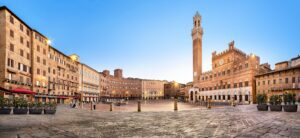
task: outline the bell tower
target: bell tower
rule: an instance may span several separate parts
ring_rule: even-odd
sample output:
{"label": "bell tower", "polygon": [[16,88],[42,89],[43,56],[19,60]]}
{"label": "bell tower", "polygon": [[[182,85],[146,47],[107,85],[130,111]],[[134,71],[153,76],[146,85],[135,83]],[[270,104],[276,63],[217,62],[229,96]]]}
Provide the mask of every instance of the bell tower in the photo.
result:
{"label": "bell tower", "polygon": [[198,14],[198,10],[193,18],[193,27],[192,31],[193,49],[193,82],[195,82],[199,81],[199,78],[202,73],[202,40],[203,30],[201,26],[201,17],[199,13]]}

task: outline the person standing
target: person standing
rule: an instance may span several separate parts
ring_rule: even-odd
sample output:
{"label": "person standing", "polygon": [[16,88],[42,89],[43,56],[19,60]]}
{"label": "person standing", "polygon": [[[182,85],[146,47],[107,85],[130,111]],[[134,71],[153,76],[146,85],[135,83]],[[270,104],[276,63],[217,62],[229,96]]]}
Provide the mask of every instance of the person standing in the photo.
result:
{"label": "person standing", "polygon": [[95,111],[96,109],[96,104],[93,100],[93,107]]}

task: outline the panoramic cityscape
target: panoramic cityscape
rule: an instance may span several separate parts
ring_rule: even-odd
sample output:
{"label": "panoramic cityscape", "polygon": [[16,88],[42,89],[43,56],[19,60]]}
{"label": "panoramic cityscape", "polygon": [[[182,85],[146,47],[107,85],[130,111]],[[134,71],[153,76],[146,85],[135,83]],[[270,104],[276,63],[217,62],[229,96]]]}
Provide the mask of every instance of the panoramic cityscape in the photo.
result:
{"label": "panoramic cityscape", "polygon": [[[221,2],[224,16],[233,18],[222,21],[222,13],[207,9],[214,6],[213,2],[203,1],[169,1],[173,7],[167,6],[169,2],[153,1],[138,2],[130,0],[126,2],[90,1],[77,1],[73,3],[54,1],[46,1],[39,4],[31,0],[21,2],[4,0],[0,6],[0,137],[126,137],[300,137],[300,119],[298,106],[300,102],[300,50],[298,37],[300,16],[297,7],[300,3],[295,1],[283,4],[279,1],[257,2],[248,1],[244,3],[236,1]],[[264,16],[259,13],[265,11],[261,6],[270,4],[284,9],[279,11],[275,8],[269,8]],[[276,19],[271,15],[283,12],[291,16],[278,15]],[[240,13],[228,9],[239,7]],[[257,19],[254,23],[244,23],[248,20]],[[276,32],[281,26],[283,30],[280,35]],[[249,10],[254,7],[258,8],[257,13]],[[44,9],[38,9],[43,5],[50,5]],[[275,22],[278,20],[285,20],[285,22]],[[275,35],[270,38],[265,35]],[[84,10],[78,12],[79,7]]]}

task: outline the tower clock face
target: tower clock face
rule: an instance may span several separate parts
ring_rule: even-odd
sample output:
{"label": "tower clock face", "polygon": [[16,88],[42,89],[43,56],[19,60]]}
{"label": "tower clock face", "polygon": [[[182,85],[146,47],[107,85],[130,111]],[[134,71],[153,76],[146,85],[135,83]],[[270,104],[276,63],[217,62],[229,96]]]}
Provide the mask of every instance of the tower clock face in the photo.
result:
{"label": "tower clock face", "polygon": [[224,64],[224,60],[222,59],[220,60],[219,61],[219,65],[223,65]]}

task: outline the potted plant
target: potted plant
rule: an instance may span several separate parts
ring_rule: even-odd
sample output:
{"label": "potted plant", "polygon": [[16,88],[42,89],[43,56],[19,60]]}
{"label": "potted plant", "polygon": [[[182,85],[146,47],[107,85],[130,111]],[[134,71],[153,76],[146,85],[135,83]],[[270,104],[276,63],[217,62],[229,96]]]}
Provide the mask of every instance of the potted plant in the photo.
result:
{"label": "potted plant", "polygon": [[257,107],[258,111],[268,111],[267,99],[267,95],[264,93],[262,94],[257,94],[257,100],[258,104]]}
{"label": "potted plant", "polygon": [[14,107],[13,112],[15,114],[27,114],[28,110],[27,105],[28,107],[28,104],[26,100],[22,98],[21,99],[15,98],[13,102]]}
{"label": "potted plant", "polygon": [[36,103],[31,103],[29,107],[29,114],[42,114],[43,108],[43,104],[40,102],[34,102]]}
{"label": "potted plant", "polygon": [[285,112],[297,112],[297,107],[298,107],[296,103],[295,105],[296,98],[296,94],[291,92],[285,92],[283,96],[285,105],[283,107]]}
{"label": "potted plant", "polygon": [[56,103],[54,102],[49,102],[45,104],[44,113],[45,114],[55,114],[56,112]]}
{"label": "potted plant", "polygon": [[270,103],[269,101],[270,105],[270,110],[273,111],[282,111],[282,105],[281,104],[282,100],[280,96],[278,95],[272,95],[270,98]]}
{"label": "potted plant", "polygon": [[2,97],[0,97],[0,114],[10,114],[11,110],[11,105],[8,99],[6,99]]}

